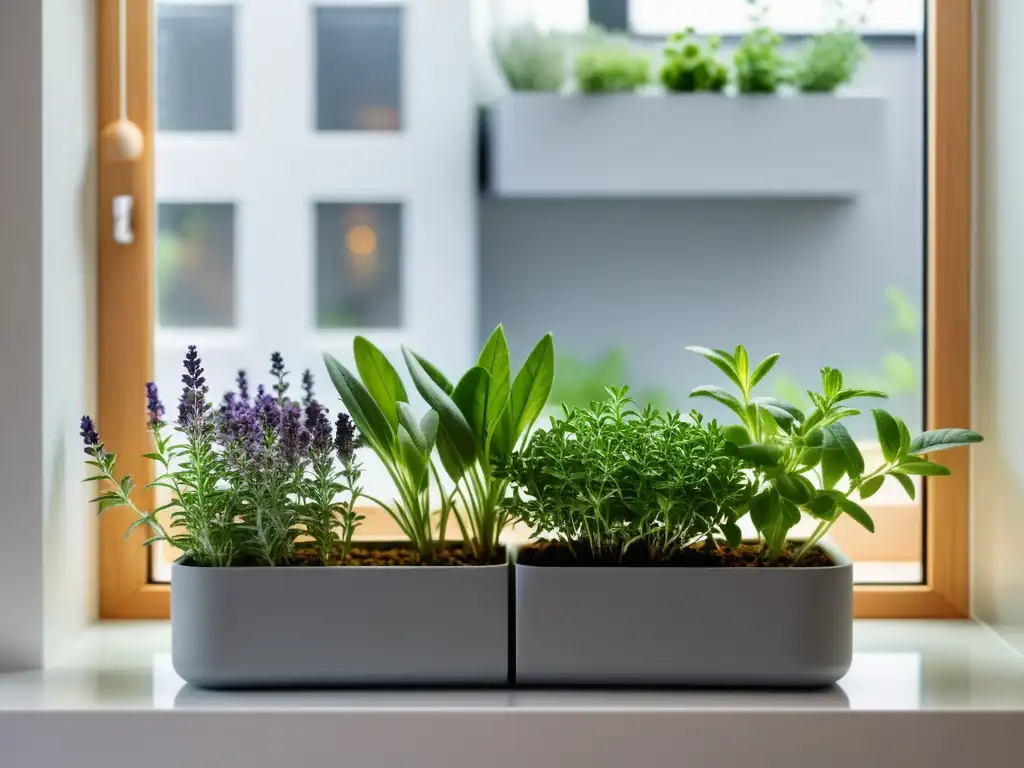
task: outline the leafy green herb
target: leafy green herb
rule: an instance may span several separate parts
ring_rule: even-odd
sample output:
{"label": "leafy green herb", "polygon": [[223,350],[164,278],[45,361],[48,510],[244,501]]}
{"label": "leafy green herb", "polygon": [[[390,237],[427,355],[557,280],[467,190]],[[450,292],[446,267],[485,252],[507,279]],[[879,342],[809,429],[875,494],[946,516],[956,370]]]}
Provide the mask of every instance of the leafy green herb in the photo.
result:
{"label": "leafy green herb", "polygon": [[787,62],[780,49],[782,41],[781,36],[768,27],[760,26],[753,29],[744,36],[734,55],[734,62],[736,82],[739,92],[749,94],[766,94],[775,93],[779,87],[788,81]]}
{"label": "leafy green herb", "polygon": [[728,70],[718,59],[719,38],[715,36],[709,38],[704,48],[693,38],[694,31],[692,27],[671,36],[664,50],[664,59],[660,72],[660,80],[667,90],[675,92],[722,92],[728,83]]}
{"label": "leafy green herb", "polygon": [[851,81],[858,68],[866,57],[867,51],[859,33],[853,29],[841,28],[814,35],[797,55],[793,75],[793,82],[801,92],[832,92],[839,86]]}
{"label": "leafy green herb", "polygon": [[584,543],[596,558],[610,558],[617,563],[633,545],[646,547],[652,560],[670,557],[676,551],[704,538],[714,548],[716,535],[738,544],[739,530],[734,521],[745,507],[749,486],[735,448],[714,421],[705,425],[697,412],[687,420],[674,413],[662,413],[649,406],[638,412],[625,387],[608,390],[609,399],[586,408],[565,407],[563,418],[552,419],[549,428],[536,431],[522,450],[507,456],[498,473],[512,482],[513,497],[508,503],[540,535],[552,535],[569,544]]}
{"label": "leafy green herb", "polygon": [[[710,398],[728,407],[740,421],[726,432],[753,476],[754,488],[749,507],[750,519],[761,534],[763,558],[773,561],[783,552],[789,531],[799,522],[801,510],[820,521],[818,526],[796,554],[797,562],[825,536],[840,515],[846,514],[873,533],[874,525],[870,515],[851,498],[867,499],[879,490],[887,476],[896,480],[913,499],[915,490],[909,476],[949,475],[948,468],[921,458],[922,454],[981,442],[981,435],[966,429],[945,429],[926,432],[912,439],[905,422],[881,409],[872,410],[884,463],[869,471],[858,448],[842,421],[861,413],[847,404],[855,399],[887,397],[883,392],[845,387],[840,370],[821,368],[822,392],[807,392],[812,408],[806,415],[798,407],[774,398],[753,396],[754,387],[772,370],[780,355],[770,355],[751,369],[746,349],[739,345],[732,351],[688,346],[716,366],[738,390],[738,396],[716,386],[696,387],[690,396]],[[835,487],[846,477],[846,491]]]}
{"label": "leafy green herb", "polygon": [[476,557],[486,562],[495,558],[500,534],[512,519],[512,511],[505,504],[508,482],[494,473],[494,465],[511,453],[536,422],[550,394],[554,373],[554,354],[551,334],[544,336],[534,348],[517,374],[513,378],[507,342],[500,324],[487,340],[475,366],[469,369],[453,387],[433,366],[409,349],[403,349],[406,362],[416,388],[438,416],[438,452],[453,489],[446,499],[443,516],[454,515],[467,545]]}
{"label": "leafy green herb", "polygon": [[603,39],[578,52],[575,62],[575,78],[580,91],[587,94],[629,92],[648,83],[650,75],[650,63],[646,54],[633,49],[625,42]]}
{"label": "leafy green herb", "polygon": [[515,91],[556,92],[560,90],[566,78],[567,68],[565,45],[560,37],[540,32],[535,26],[527,24],[512,29],[494,39],[493,50],[510,88]]}

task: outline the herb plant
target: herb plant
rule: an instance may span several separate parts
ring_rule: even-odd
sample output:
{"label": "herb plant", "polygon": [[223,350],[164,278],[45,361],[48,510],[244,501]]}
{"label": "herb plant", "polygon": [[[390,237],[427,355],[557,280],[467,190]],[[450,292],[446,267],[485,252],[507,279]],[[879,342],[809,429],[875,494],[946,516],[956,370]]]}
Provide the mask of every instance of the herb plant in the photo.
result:
{"label": "herb plant", "polygon": [[630,547],[645,547],[651,561],[665,560],[681,549],[703,539],[714,549],[716,534],[738,543],[737,509],[744,508],[749,491],[737,451],[714,421],[706,424],[695,411],[687,421],[677,413],[662,413],[649,406],[640,412],[624,387],[608,390],[609,399],[586,408],[565,407],[562,419],[552,418],[549,429],[536,431],[522,450],[509,455],[500,472],[511,481],[514,495],[510,502],[522,519],[540,534],[552,535],[572,549],[581,544],[594,559],[620,563]]}
{"label": "herb plant", "polygon": [[495,38],[492,44],[495,54],[509,87],[515,91],[558,92],[565,81],[567,68],[565,47],[562,39],[552,34],[541,33],[535,26],[527,24],[516,27]]}
{"label": "herb plant", "polygon": [[722,92],[727,85],[729,77],[727,68],[718,60],[719,37],[710,37],[704,47],[692,38],[694,31],[692,27],[671,36],[664,50],[664,60],[659,74],[661,82],[667,90],[675,92]]}
{"label": "herb plant", "polygon": [[[302,533],[310,537],[312,549],[323,564],[345,560],[354,530],[362,519],[353,506],[359,495],[360,467],[354,456],[359,442],[347,413],[338,414],[336,433],[332,429],[327,410],[314,398],[312,373],[304,373],[302,403],[287,397],[288,384],[283,358],[277,353],[271,356],[272,395],[261,384],[252,396],[245,371],[238,372],[237,391],[226,394],[218,410],[209,401],[204,369],[196,347],[190,346],[184,360],[183,388],[173,429],[164,420],[165,410],[154,383],[147,384],[147,414],[156,450],[146,455],[160,467],[158,477],[146,487],[168,491],[171,500],[150,512],[138,508],[131,497],[135,485],[131,476],[116,477],[116,455],[105,448],[90,417],[82,417],[81,430],[89,463],[98,473],[87,480],[101,480],[111,484],[95,499],[100,511],[126,506],[138,515],[127,532],[145,524],[153,534],[144,544],[163,541],[183,551],[186,559],[200,566],[224,566],[256,563],[275,567],[296,560],[296,541]],[[162,526],[157,514],[168,511],[171,525]]]}
{"label": "herb plant", "polygon": [[744,36],[734,55],[735,74],[737,87],[740,93],[751,94],[766,94],[775,93],[788,80],[787,62],[780,50],[782,40],[781,36],[768,27],[760,26],[753,29]]}
{"label": "herb plant", "polygon": [[866,57],[866,47],[857,31],[847,28],[841,28],[814,35],[797,56],[793,71],[793,82],[800,91],[821,93],[832,92],[839,86],[851,81],[857,69]]}
{"label": "herb plant", "polygon": [[500,324],[488,339],[475,364],[453,385],[431,364],[410,349],[403,350],[408,369],[418,391],[440,419],[437,443],[438,455],[453,488],[446,500],[467,545],[480,561],[489,562],[496,557],[500,534],[512,519],[512,513],[506,502],[508,480],[494,473],[494,465],[507,457],[530,431],[546,403],[554,377],[554,357],[552,337],[548,333],[535,346],[518,372],[512,376],[509,352],[503,329]]}
{"label": "herb plant", "polygon": [[575,62],[575,75],[577,84],[580,91],[587,94],[630,92],[648,83],[650,75],[650,62],[645,54],[631,48],[627,43],[613,40],[602,40],[585,48],[577,54]]}
{"label": "herb plant", "polygon": [[724,430],[752,475],[754,485],[748,508],[751,521],[761,535],[763,559],[776,560],[785,550],[788,534],[805,512],[819,521],[817,528],[795,553],[795,563],[815,547],[841,515],[846,514],[873,533],[873,520],[853,498],[864,500],[877,493],[886,478],[893,478],[912,499],[916,491],[911,477],[950,475],[949,469],[924,458],[926,454],[982,441],[981,435],[966,429],[943,429],[925,432],[912,438],[904,421],[879,408],[872,411],[884,461],[882,465],[868,471],[861,453],[842,421],[861,413],[847,404],[856,399],[887,397],[880,391],[845,388],[840,370],[821,368],[822,392],[807,392],[813,407],[806,415],[792,404],[770,397],[754,397],[754,389],[774,367],[780,355],[773,354],[751,367],[745,347],[737,346],[734,351],[688,346],[715,365],[738,390],[738,396],[717,386],[698,386],[690,396],[710,398],[728,407],[739,419],[739,423]]}

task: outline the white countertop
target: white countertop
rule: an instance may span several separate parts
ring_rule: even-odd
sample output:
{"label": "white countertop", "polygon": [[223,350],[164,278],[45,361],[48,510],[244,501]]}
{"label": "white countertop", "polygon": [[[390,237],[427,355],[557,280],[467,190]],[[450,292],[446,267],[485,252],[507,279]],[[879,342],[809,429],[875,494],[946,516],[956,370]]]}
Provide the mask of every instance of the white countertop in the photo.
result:
{"label": "white countertop", "polygon": [[[570,750],[556,760],[561,768],[577,765],[633,764],[633,752],[605,764],[614,747],[630,743],[656,757],[673,745],[712,757],[722,750],[772,766],[765,759],[776,748],[788,768],[822,763],[821,752],[793,753],[793,741],[829,739],[829,768],[863,765],[882,749],[943,765],[967,765],[953,761],[1016,746],[1024,727],[1024,659],[988,628],[971,622],[859,621],[855,627],[855,658],[849,674],[832,689],[809,692],[637,690],[396,690],[212,692],[185,685],[170,666],[168,625],[161,623],[113,623],[96,627],[60,663],[41,671],[0,675],[0,766],[61,765],[69,752],[96,754],[96,765],[140,764],[138,750],[150,751],[140,763],[148,768],[181,764],[179,754],[152,746],[173,737],[173,743],[204,744],[206,759],[188,765],[245,766],[296,764],[297,753],[323,754],[324,749],[347,749],[350,756],[359,755],[359,765],[401,765],[439,749],[437,762],[419,760],[419,765],[480,766],[482,756],[470,747],[493,750],[496,743],[547,751],[531,757],[533,765],[548,765],[552,750]],[[251,745],[247,760],[235,763],[237,738]],[[490,754],[487,768],[507,765],[505,760]],[[290,746],[275,752],[275,732]],[[508,758],[508,765],[524,766],[522,755]],[[285,721],[290,735],[279,735]]]}

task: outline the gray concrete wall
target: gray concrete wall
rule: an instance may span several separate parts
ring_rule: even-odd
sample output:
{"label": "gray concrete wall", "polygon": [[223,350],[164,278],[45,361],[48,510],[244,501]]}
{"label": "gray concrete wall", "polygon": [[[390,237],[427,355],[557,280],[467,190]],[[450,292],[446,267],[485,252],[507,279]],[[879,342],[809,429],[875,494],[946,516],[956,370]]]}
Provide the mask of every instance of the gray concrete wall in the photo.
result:
{"label": "gray concrete wall", "polygon": [[[730,346],[743,342],[756,356],[778,351],[784,355],[777,368],[803,387],[817,383],[817,371],[823,364],[877,376],[887,353],[899,353],[921,371],[921,338],[888,334],[886,288],[894,285],[920,312],[924,273],[923,210],[923,63],[921,50],[911,41],[876,45],[853,87],[888,95],[887,187],[849,202],[740,200],[509,201],[485,198],[481,207],[481,341],[497,322],[505,322],[514,354],[525,355],[530,344],[548,329],[554,331],[557,351],[587,358],[617,346],[628,351],[628,382],[639,390],[664,389],[672,406],[690,408],[685,394],[695,385],[720,382],[717,370],[682,349],[685,345]],[[915,430],[921,426],[920,385],[890,404]],[[869,418],[858,425],[862,436],[873,433]],[[703,150],[680,147],[680,152]]]}

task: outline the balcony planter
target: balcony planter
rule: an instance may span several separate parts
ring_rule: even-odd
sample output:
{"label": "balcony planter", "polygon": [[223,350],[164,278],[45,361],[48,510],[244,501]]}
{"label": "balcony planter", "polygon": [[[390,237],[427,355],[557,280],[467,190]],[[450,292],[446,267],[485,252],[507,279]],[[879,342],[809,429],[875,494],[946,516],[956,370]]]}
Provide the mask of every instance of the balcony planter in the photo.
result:
{"label": "balcony planter", "polygon": [[866,96],[762,96],[613,94],[598,96],[512,93],[495,104],[489,117],[491,192],[500,197],[571,197],[592,198],[633,196],[703,198],[848,198],[883,186],[886,163],[885,98]]}
{"label": "balcony planter", "polygon": [[177,673],[190,684],[214,688],[456,684],[468,685],[505,684],[508,680],[508,566],[258,567],[205,568],[179,562],[172,565],[172,662]]}
{"label": "balcony planter", "polygon": [[853,584],[852,563],[834,548],[825,544],[834,566],[816,568],[544,567],[515,564],[515,681],[525,684],[574,684],[811,687],[833,684],[847,672],[852,656]]}

